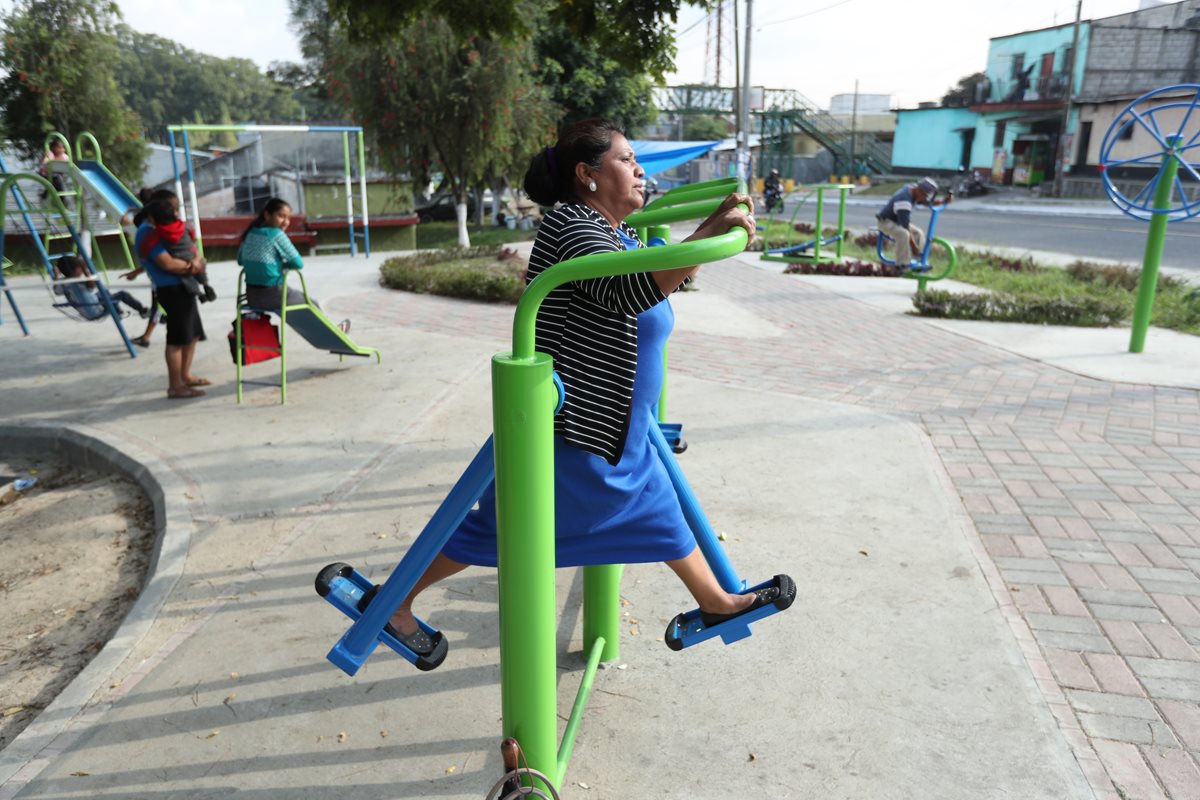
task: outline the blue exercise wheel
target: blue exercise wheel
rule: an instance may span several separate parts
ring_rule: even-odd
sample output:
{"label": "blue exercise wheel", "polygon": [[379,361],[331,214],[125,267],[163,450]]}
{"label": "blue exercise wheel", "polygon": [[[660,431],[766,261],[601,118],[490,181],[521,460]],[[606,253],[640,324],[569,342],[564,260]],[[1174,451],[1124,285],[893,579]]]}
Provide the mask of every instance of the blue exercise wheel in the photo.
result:
{"label": "blue exercise wheel", "polygon": [[[1106,133],[1100,149],[1099,168],[1106,193],[1115,205],[1127,215],[1145,221],[1162,214],[1169,221],[1188,219],[1200,213],[1200,84],[1176,84],[1147,92],[1129,103],[1116,117]],[[1165,203],[1156,203],[1160,181],[1171,181],[1169,197]],[[1116,181],[1137,188],[1121,190]],[[1174,162],[1174,169],[1166,169],[1168,162]]]}

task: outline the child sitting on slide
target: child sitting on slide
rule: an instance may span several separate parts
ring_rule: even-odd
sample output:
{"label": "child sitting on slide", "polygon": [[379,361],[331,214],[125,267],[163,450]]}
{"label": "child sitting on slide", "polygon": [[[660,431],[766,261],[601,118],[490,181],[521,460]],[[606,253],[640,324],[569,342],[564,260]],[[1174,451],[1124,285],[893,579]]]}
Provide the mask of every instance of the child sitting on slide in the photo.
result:
{"label": "child sitting on slide", "polygon": [[[153,235],[161,242],[172,257],[190,262],[197,254],[195,242],[187,225],[179,219],[173,206],[166,202],[159,200],[148,203],[133,220],[140,225],[140,219],[148,217],[154,227]],[[180,276],[180,282],[203,303],[217,300],[217,294],[210,284],[206,270],[194,275]],[[153,247],[152,240],[148,240],[148,249]]]}

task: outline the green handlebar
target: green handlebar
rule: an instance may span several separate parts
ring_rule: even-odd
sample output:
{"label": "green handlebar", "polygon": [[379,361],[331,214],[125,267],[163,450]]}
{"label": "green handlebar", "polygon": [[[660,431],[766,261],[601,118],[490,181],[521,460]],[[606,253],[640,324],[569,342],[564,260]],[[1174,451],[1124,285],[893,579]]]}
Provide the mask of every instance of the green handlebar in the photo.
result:
{"label": "green handlebar", "polygon": [[737,178],[723,178],[692,184],[687,184],[675,187],[647,205],[645,211],[657,209],[664,206],[707,199],[720,198],[739,190],[740,186]]}
{"label": "green handlebar", "polygon": [[[626,223],[635,229],[695,219],[704,219],[714,212],[720,205],[723,200],[713,200],[709,199],[702,202],[690,202],[685,204],[664,206],[652,210],[648,209],[633,213],[626,219]],[[720,196],[725,197],[728,191]]]}
{"label": "green handlebar", "polygon": [[92,133],[84,131],[77,136],[75,144],[75,153],[74,158],[77,160],[84,160],[84,154],[83,147],[85,143],[89,143],[93,150],[94,161],[99,164],[103,164],[101,150],[99,143]]}
{"label": "green handlebar", "polygon": [[550,292],[566,283],[597,278],[693,266],[729,258],[744,250],[748,242],[746,230],[738,228],[721,235],[686,243],[637,250],[587,255],[562,262],[541,273],[527,287],[519,300],[514,318],[513,345],[513,360],[532,359],[535,351],[535,319],[540,305]]}

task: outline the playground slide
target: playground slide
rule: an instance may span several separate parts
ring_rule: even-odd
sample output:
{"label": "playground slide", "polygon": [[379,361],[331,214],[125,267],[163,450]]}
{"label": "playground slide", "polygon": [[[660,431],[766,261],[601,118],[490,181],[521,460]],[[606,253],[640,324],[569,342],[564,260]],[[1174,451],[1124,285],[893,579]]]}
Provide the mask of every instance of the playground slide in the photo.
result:
{"label": "playground slide", "polygon": [[356,344],[319,310],[309,306],[287,306],[286,322],[310,344],[315,348],[341,355],[374,356],[379,360],[379,353],[375,348],[363,347]]}
{"label": "playground slide", "polygon": [[80,185],[85,186],[92,195],[97,198],[113,225],[118,224],[122,216],[131,208],[140,208],[141,204],[137,197],[124,186],[102,163],[93,161],[70,162],[71,177]]}

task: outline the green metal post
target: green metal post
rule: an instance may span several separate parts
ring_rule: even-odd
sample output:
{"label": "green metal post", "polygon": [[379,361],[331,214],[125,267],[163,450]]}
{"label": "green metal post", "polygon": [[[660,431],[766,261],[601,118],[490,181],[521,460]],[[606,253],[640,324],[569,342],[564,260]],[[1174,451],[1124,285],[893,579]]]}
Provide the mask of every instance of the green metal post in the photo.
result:
{"label": "green metal post", "polygon": [[620,584],[624,565],[598,565],[584,567],[583,644],[585,652],[590,652],[595,642],[602,638],[605,643],[599,660],[609,662],[619,658]]}
{"label": "green metal post", "polygon": [[1154,198],[1154,207],[1156,211],[1151,220],[1144,255],[1142,272],[1139,278],[1137,295],[1132,322],[1129,353],[1143,353],[1157,286],[1158,274],[1168,221],[1167,215],[1178,169],[1178,161],[1175,149],[1182,137],[1168,136],[1167,141],[1169,147],[1158,175],[1158,182]]}
{"label": "green metal post", "polygon": [[[663,354],[663,381],[657,406],[659,422],[666,420],[667,389],[667,374],[668,346],[664,343]],[[647,228],[647,240],[651,238],[660,238],[670,245],[670,225],[654,225]]]}
{"label": "green metal post", "polygon": [[357,133],[357,152],[359,171],[359,181],[361,197],[361,210],[363,233],[363,242],[364,256],[370,257],[370,241],[368,201],[366,175],[365,148],[364,140],[366,132],[360,129]]}
{"label": "green metal post", "polygon": [[548,776],[557,776],[556,631],[553,412],[558,396],[552,377],[552,358],[541,352],[528,357],[497,354],[492,361],[497,520],[503,736],[517,738],[531,767]]}
{"label": "green metal post", "polygon": [[844,186],[839,186],[839,203],[836,254],[839,262],[843,257],[843,250],[845,235],[845,212],[848,187]]}
{"label": "green metal post", "polygon": [[817,186],[817,201],[815,223],[816,229],[814,237],[814,247],[812,261],[815,264],[819,264],[821,260],[821,251],[823,235],[823,214],[824,186]]}

